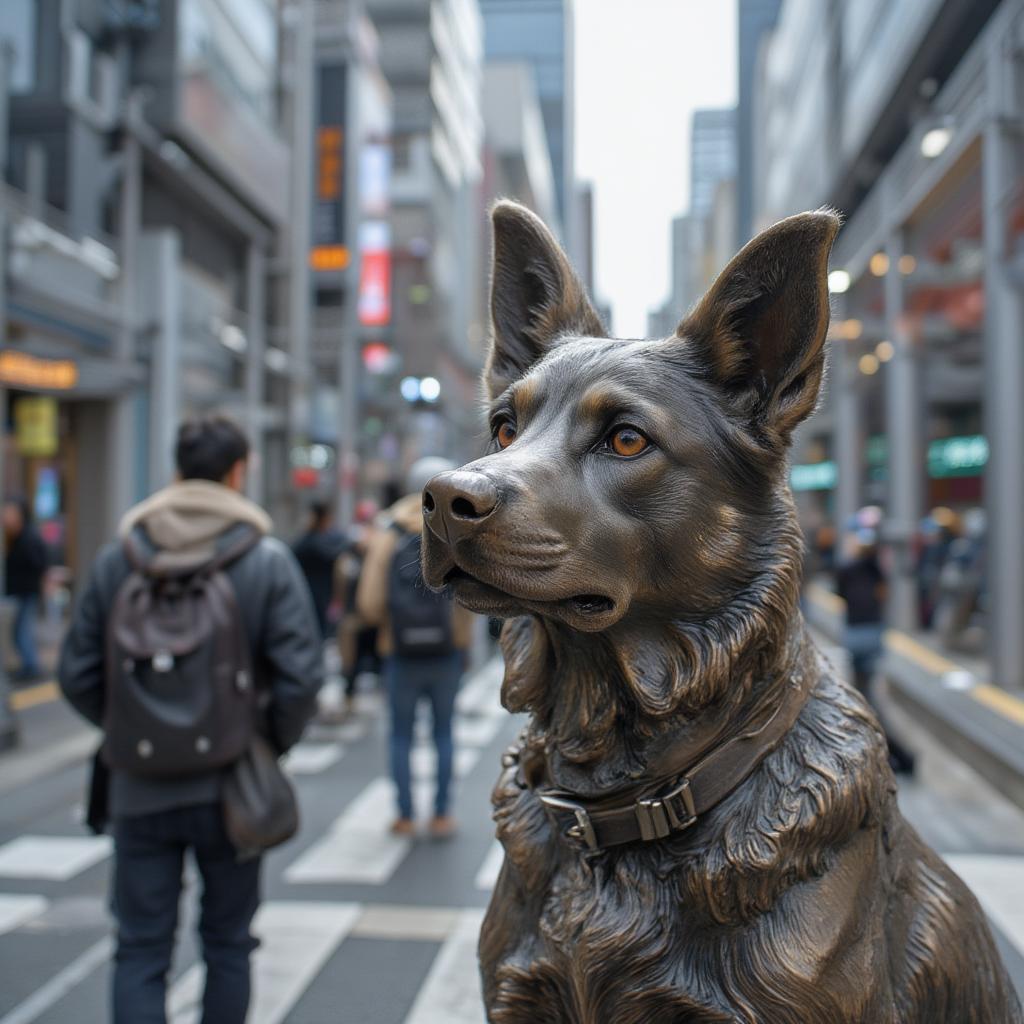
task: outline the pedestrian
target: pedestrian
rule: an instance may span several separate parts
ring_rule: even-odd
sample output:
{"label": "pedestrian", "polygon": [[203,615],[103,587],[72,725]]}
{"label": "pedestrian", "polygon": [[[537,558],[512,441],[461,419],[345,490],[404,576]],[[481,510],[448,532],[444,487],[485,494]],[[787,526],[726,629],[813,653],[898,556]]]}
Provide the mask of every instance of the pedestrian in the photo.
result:
{"label": "pedestrian", "polygon": [[5,573],[7,595],[13,599],[15,605],[14,640],[20,663],[16,677],[17,681],[26,682],[38,679],[41,673],[37,649],[36,632],[39,602],[48,559],[45,544],[32,523],[28,503],[21,499],[12,498],[5,502],[3,510],[3,523],[6,546]]}
{"label": "pedestrian", "polygon": [[323,501],[312,504],[308,529],[294,544],[293,551],[311,592],[322,639],[326,639],[330,629],[329,612],[332,602],[334,586],[334,571],[336,561],[349,546],[349,542],[344,533],[333,525],[330,506]]}
{"label": "pedestrian", "polygon": [[364,624],[379,626],[378,651],[384,660],[384,674],[391,714],[390,765],[397,792],[398,814],[391,828],[395,835],[409,836],[415,833],[410,760],[417,706],[424,697],[431,703],[434,745],[437,753],[436,793],[429,831],[434,838],[450,838],[458,827],[448,807],[453,759],[453,719],[456,695],[470,647],[472,614],[445,597],[428,592],[419,573],[419,556],[422,527],[422,487],[436,474],[455,467],[449,460],[429,456],[413,464],[407,481],[409,493],[384,512],[381,525],[370,540],[357,591],[356,604]]}
{"label": "pedestrian", "polygon": [[358,678],[361,673],[369,672],[379,676],[381,667],[377,649],[377,628],[364,623],[356,606],[356,595],[369,540],[373,533],[372,523],[377,514],[377,506],[373,501],[365,500],[356,504],[355,519],[350,535],[350,545],[335,564],[335,594],[339,612],[337,639],[344,690],[343,717],[354,714]]}
{"label": "pedestrian", "polygon": [[78,605],[62,650],[58,679],[67,698],[82,715],[104,730],[103,763],[109,763],[109,788],[94,779],[93,798],[108,796],[114,843],[113,911],[118,927],[112,998],[114,1024],[164,1024],[166,987],[176,933],[184,854],[190,849],[203,884],[198,928],[206,967],[203,1024],[243,1024],[250,998],[250,954],[257,944],[249,929],[259,901],[260,856],[232,841],[237,808],[227,797],[250,750],[269,749],[270,764],[298,740],[315,707],[322,669],[315,614],[306,584],[288,547],[269,536],[272,524],[261,509],[242,495],[249,445],[239,428],[222,417],[184,422],[176,439],[177,480],[128,512],[120,526],[118,539],[99,554]]}
{"label": "pedestrian", "polygon": [[854,684],[874,709],[887,736],[890,760],[894,771],[912,775],[915,760],[913,754],[898,741],[886,720],[875,691],[875,674],[883,651],[884,607],[887,595],[887,585],[884,573],[879,563],[874,529],[862,527],[854,534],[852,558],[839,568],[837,576],[837,591],[846,604],[846,619],[843,640],[851,662]]}

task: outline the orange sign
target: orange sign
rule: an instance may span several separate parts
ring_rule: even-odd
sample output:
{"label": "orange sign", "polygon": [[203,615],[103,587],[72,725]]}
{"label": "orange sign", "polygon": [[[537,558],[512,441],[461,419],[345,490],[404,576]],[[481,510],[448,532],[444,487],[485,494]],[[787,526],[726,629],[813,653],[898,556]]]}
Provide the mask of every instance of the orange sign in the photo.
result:
{"label": "orange sign", "polygon": [[350,260],[350,256],[348,248],[342,245],[319,245],[312,248],[310,252],[310,265],[313,270],[320,271],[340,271],[348,267]]}
{"label": "orange sign", "polygon": [[343,159],[342,153],[343,131],[339,126],[323,126],[318,129],[317,136],[317,195],[320,200],[335,200],[341,195]]}
{"label": "orange sign", "polygon": [[67,390],[75,387],[78,381],[78,367],[73,361],[40,359],[18,350],[7,349],[0,351],[0,384],[25,389],[58,390]]}

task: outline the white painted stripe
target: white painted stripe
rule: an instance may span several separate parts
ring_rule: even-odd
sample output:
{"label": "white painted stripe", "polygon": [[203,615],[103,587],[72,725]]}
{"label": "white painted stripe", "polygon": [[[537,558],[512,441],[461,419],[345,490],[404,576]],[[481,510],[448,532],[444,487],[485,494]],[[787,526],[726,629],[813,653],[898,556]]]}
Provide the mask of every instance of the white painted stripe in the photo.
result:
{"label": "white painted stripe", "polygon": [[1024,857],[974,854],[952,854],[946,856],[947,862],[972,890],[991,919],[1024,956]]}
{"label": "white painted stripe", "polygon": [[[437,774],[437,758],[436,749],[431,745],[416,745],[411,752],[411,770],[413,778],[433,780]],[[472,771],[480,757],[480,748],[464,747],[455,750],[453,761],[453,773],[456,778],[464,778]]]}
{"label": "white painted stripe", "polygon": [[105,859],[111,854],[112,840],[107,836],[85,837],[68,837],[28,835],[19,837],[0,847],[0,876],[65,881]]}
{"label": "white painted stripe", "polygon": [[475,877],[475,889],[489,891],[494,889],[504,858],[504,849],[496,839],[491,846]]}
{"label": "white painted stripe", "polygon": [[386,883],[411,848],[411,839],[392,835],[389,829],[395,817],[395,800],[393,786],[387,778],[378,778],[371,782],[336,820],[325,835],[309,847],[284,872],[284,879],[289,883],[346,882],[380,885]]}
{"label": "white painted stripe", "polygon": [[477,943],[484,912],[480,910],[465,910],[460,913],[459,922],[438,953],[404,1024],[481,1024],[485,1022],[477,957]]}
{"label": "white painted stripe", "polygon": [[500,693],[504,672],[503,662],[496,657],[476,672],[470,680],[460,691],[457,697],[457,709],[462,713],[489,713],[495,711],[504,713],[500,703]]}
{"label": "white painted stripe", "polygon": [[[494,716],[489,716],[477,718],[461,718],[456,720],[453,731],[454,741],[457,748],[468,746],[484,747],[492,741],[498,730],[507,719],[507,715],[503,712],[502,717]],[[429,726],[425,732],[429,738]]]}
{"label": "white painted stripe", "polygon": [[43,914],[49,906],[49,901],[43,895],[25,894],[0,894],[0,934],[13,930],[28,921]]}
{"label": "white painted stripe", "polygon": [[[260,936],[261,944],[253,959],[253,1002],[248,1019],[249,1024],[280,1024],[355,924],[363,910],[359,904],[288,901],[271,901],[261,907],[254,922],[254,933]],[[200,1017],[204,969],[199,963],[184,972],[169,992],[169,1024],[196,1024]]]}
{"label": "white painted stripe", "polygon": [[340,743],[322,743],[304,742],[298,744],[289,751],[284,761],[284,766],[289,775],[306,775],[319,774],[339,761],[343,755],[344,749]]}
{"label": "white painted stripe", "polygon": [[95,970],[110,960],[114,950],[114,941],[112,937],[105,937],[96,943],[55,975],[25,1000],[0,1019],[0,1024],[30,1024],[52,1007]]}

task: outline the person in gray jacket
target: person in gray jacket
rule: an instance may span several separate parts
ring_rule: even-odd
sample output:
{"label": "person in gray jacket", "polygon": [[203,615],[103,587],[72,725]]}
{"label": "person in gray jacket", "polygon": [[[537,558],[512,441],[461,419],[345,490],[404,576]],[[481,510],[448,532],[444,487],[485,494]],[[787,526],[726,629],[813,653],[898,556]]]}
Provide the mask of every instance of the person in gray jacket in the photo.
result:
{"label": "person in gray jacket", "polygon": [[[320,640],[309,590],[289,548],[270,536],[271,523],[265,512],[242,495],[249,447],[246,438],[231,421],[218,417],[183,423],[175,446],[179,479],[127,513],[119,530],[120,538],[100,552],[77,606],[60,658],[59,681],[65,696],[85,719],[104,726],[106,626],[115,596],[132,569],[124,547],[129,536],[169,567],[199,565],[215,556],[243,530],[257,530],[261,538],[224,569],[234,591],[257,678],[266,691],[265,726],[271,744],[282,754],[298,740],[314,710],[321,679]],[[202,1020],[208,1024],[243,1024],[250,999],[250,954],[257,944],[249,929],[259,901],[260,858],[240,859],[226,834],[220,800],[224,770],[180,778],[146,778],[111,769],[108,788],[103,779],[94,780],[93,796],[106,796],[115,844],[112,908],[118,925],[113,984],[114,1024],[162,1024],[166,1019],[166,982],[173,950],[185,852],[191,850],[203,882],[199,930],[206,970]]]}

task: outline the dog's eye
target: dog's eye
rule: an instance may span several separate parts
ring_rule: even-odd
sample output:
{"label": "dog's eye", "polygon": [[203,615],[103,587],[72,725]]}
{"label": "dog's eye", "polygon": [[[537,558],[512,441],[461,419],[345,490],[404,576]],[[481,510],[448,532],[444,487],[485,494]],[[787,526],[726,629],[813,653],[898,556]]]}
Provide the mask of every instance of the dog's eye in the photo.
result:
{"label": "dog's eye", "polygon": [[503,449],[511,445],[516,438],[517,434],[517,430],[514,424],[510,421],[506,420],[500,424],[496,432],[496,439],[499,447]]}
{"label": "dog's eye", "polygon": [[626,426],[617,429],[609,436],[609,444],[614,453],[623,457],[629,457],[638,455],[648,448],[649,442],[645,436],[633,427]]}

